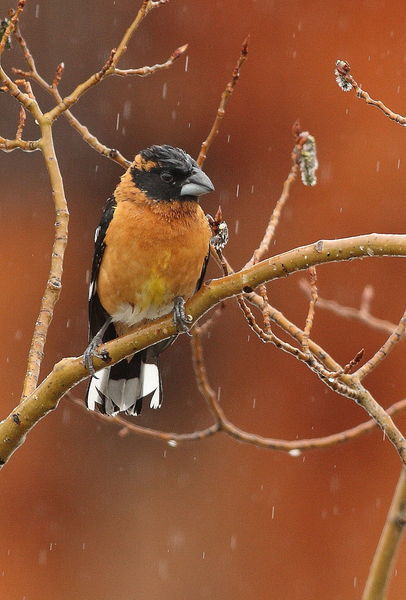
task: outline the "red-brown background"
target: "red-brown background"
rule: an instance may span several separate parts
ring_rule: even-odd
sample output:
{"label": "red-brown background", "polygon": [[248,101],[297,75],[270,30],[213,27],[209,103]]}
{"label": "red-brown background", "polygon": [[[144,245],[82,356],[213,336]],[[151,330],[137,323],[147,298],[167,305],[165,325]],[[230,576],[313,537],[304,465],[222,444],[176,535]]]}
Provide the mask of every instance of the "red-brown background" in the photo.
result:
{"label": "red-brown background", "polygon": [[[353,600],[359,598],[401,465],[392,447],[376,432],[351,444],[296,457],[243,445],[222,436],[174,448],[135,436],[120,439],[116,426],[101,423],[66,399],[32,433],[1,474],[0,591],[7,600],[222,599]],[[279,227],[273,253],[317,240],[372,232],[404,231],[404,130],[335,85],[333,70],[336,58],[348,59],[363,86],[399,111],[404,109],[404,2],[378,0],[315,2],[256,0],[174,0],[148,17],[132,42],[120,66],[133,67],[162,61],[179,45],[190,42],[187,73],[183,58],[170,70],[145,79],[110,78],[83,98],[73,112],[104,142],[130,156],[153,142],[180,145],[196,156],[246,35],[251,34],[250,56],[205,167],[217,189],[203,204],[212,214],[221,202],[232,235],[226,254],[235,266],[242,266],[258,242],[290,166],[291,126],[296,117],[317,137],[320,165],[318,186],[310,190],[296,183]],[[301,364],[254,339],[231,300],[205,344],[211,383],[221,389],[222,404],[229,418],[248,430],[286,439],[318,436],[338,431],[365,420],[365,414],[349,400],[332,394]],[[53,219],[52,197],[40,154],[15,153],[1,155],[1,363],[2,415],[6,415],[18,401],[30,339],[48,269]],[[122,173],[118,166],[94,153],[61,118],[55,127],[55,140],[71,212],[70,243],[67,253],[63,292],[49,336],[42,375],[61,357],[80,354],[86,345],[86,273],[91,262],[93,233],[103,205]],[[66,69],[61,88],[65,94],[102,65],[132,18],[139,3],[127,0],[75,2],[29,2],[21,23],[42,74],[51,80],[57,63],[64,60]],[[374,313],[395,321],[401,316],[405,276],[402,260],[388,258],[319,267],[319,294],[356,307],[365,284],[375,285]],[[187,431],[207,425],[211,420],[194,384],[188,340],[183,338],[162,358],[166,402],[160,412],[146,411],[136,422],[168,430]],[[368,357],[385,339],[384,334],[318,310],[313,337],[343,363],[364,346]],[[404,395],[404,348],[399,348],[365,383],[386,407]],[[271,286],[271,301],[299,324],[303,324],[307,306],[295,276]],[[0,95],[1,135],[13,137],[18,107],[10,98]],[[406,594],[403,548],[391,590],[392,600],[401,600]],[[2,62],[23,66],[16,48]],[[27,126],[27,137],[38,135],[33,124]],[[52,106],[47,95],[37,94],[45,106]],[[83,397],[84,385],[74,391]]]}

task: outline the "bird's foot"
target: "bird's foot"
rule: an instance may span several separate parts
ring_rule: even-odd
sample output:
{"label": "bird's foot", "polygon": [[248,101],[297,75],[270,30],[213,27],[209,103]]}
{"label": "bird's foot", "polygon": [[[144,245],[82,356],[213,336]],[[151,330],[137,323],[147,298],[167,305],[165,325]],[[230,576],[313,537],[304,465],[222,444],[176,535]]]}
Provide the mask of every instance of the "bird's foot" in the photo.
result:
{"label": "bird's foot", "polygon": [[97,351],[97,347],[103,342],[103,337],[105,333],[111,322],[111,317],[105,323],[99,331],[93,338],[86,349],[83,355],[83,361],[85,367],[92,376],[95,374],[95,371],[93,363],[93,358],[95,357],[107,362],[110,360],[110,355],[105,349],[100,352]]}
{"label": "bird's foot", "polygon": [[191,315],[185,313],[185,300],[182,296],[177,296],[174,301],[173,316],[173,320],[176,327],[179,332],[188,333],[186,334],[191,335],[189,332],[190,326],[193,319]]}

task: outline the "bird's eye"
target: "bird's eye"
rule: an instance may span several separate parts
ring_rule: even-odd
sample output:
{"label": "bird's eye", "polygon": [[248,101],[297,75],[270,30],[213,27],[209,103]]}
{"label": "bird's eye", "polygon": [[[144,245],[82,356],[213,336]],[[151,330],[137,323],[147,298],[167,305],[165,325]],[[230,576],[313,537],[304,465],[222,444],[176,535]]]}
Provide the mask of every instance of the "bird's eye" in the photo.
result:
{"label": "bird's eye", "polygon": [[172,174],[164,171],[160,174],[161,180],[162,180],[167,183],[172,183],[174,180],[174,178]]}

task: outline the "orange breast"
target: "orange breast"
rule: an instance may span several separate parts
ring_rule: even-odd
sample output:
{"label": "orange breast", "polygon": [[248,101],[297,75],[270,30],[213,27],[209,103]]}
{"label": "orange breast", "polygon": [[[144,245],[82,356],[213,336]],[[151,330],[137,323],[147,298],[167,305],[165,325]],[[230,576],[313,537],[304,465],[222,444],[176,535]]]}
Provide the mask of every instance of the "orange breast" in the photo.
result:
{"label": "orange breast", "polygon": [[98,293],[102,304],[108,313],[117,321],[123,321],[129,326],[146,318],[151,319],[171,311],[175,296],[181,296],[187,299],[194,293],[209,246],[211,232],[203,211],[197,202],[183,202],[141,203],[129,201],[119,201],[105,238],[106,246],[98,277]]}

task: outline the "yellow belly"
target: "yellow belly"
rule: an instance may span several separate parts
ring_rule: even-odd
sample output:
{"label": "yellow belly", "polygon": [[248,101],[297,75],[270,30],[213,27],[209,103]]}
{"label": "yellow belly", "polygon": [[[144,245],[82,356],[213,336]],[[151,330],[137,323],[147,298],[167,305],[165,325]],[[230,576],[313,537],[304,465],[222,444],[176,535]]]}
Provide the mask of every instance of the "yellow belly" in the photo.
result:
{"label": "yellow belly", "polygon": [[130,326],[144,319],[152,319],[172,311],[174,298],[179,295],[187,299],[194,293],[208,249],[211,232],[201,207],[195,202],[181,202],[161,203],[151,206],[147,204],[140,205],[125,201],[118,203],[113,219],[108,229],[105,240],[106,246],[100,268],[98,283],[98,292],[101,303],[114,320]]}

